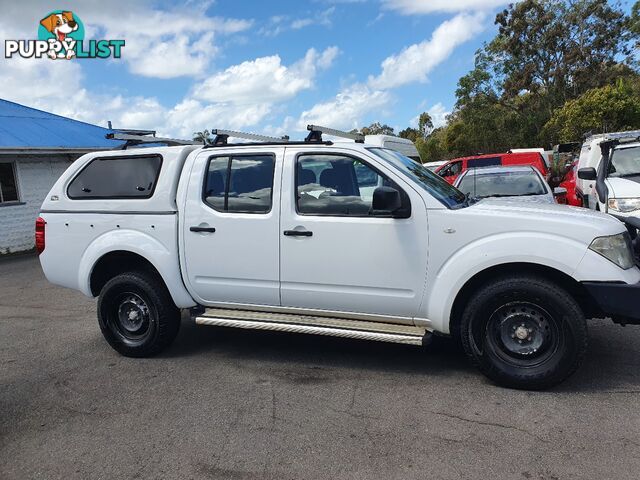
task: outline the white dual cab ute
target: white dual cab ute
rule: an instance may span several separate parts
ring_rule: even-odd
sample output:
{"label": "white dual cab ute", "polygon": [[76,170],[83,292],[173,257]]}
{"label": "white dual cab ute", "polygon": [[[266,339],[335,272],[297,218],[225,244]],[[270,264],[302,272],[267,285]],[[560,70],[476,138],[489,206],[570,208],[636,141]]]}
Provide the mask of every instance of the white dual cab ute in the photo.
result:
{"label": "white dual cab ute", "polygon": [[[584,200],[586,206],[593,209],[609,213],[618,217],[640,217],[640,130],[594,135],[586,139],[582,146],[578,162],[578,178],[577,189]],[[608,199],[604,200],[605,192]]]}
{"label": "white dual cab ute", "polygon": [[213,145],[156,147],[89,153],[73,163],[52,188],[36,223],[36,243],[44,273],[51,282],[97,297],[99,326],[110,345],[124,356],[142,357],[156,354],[171,344],[179,330],[182,309],[189,309],[197,324],[318,334],[420,345],[436,334],[455,336],[475,365],[496,383],[517,388],[540,389],[557,384],[577,370],[587,350],[587,318],[610,318],[621,324],[640,323],[640,278],[625,225],[606,214],[559,205],[526,203],[499,199],[472,200],[419,163],[392,150],[369,145],[356,135],[354,143],[333,143],[322,139],[324,128],[311,126],[307,140],[298,142],[264,138],[259,142],[232,144],[220,130]]}

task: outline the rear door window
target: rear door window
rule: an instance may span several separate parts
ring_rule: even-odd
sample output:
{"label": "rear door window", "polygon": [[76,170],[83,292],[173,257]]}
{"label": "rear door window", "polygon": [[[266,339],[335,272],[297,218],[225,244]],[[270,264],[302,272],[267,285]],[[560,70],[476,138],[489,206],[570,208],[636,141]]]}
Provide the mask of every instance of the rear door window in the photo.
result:
{"label": "rear door window", "polygon": [[160,155],[143,155],[138,156],[129,156],[96,158],[86,165],[70,183],[67,192],[70,199],[141,199],[150,198],[154,192],[161,168],[162,159]]}
{"label": "rear door window", "polygon": [[275,162],[275,156],[267,154],[214,157],[210,159],[204,187],[204,202],[219,212],[241,213],[268,213],[271,209]]}

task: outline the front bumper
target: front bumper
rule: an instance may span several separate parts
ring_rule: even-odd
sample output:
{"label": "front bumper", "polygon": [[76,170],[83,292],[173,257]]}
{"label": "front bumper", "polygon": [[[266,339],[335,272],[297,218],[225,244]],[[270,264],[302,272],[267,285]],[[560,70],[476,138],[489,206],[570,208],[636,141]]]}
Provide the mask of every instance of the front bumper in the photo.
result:
{"label": "front bumper", "polygon": [[640,324],[640,282],[635,284],[631,284],[608,282],[582,282],[587,291],[595,303],[605,316],[612,318],[615,323],[626,324]]}

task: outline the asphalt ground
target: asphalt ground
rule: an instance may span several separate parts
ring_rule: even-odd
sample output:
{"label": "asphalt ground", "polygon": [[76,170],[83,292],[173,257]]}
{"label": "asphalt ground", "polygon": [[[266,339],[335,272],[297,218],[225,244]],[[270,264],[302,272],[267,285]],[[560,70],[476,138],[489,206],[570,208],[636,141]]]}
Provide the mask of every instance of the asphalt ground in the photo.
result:
{"label": "asphalt ground", "polygon": [[437,339],[426,348],[323,337],[196,326],[186,317],[176,343],[165,353],[153,359],[130,359],[119,356],[101,337],[95,314],[95,301],[46,282],[35,257],[0,260],[0,479],[180,478],[251,479],[403,479],[415,478],[462,479],[636,479],[640,477],[640,327],[623,328],[606,321],[591,321],[589,358],[577,374],[557,388],[544,392],[522,392],[496,387],[474,370],[449,339]]}

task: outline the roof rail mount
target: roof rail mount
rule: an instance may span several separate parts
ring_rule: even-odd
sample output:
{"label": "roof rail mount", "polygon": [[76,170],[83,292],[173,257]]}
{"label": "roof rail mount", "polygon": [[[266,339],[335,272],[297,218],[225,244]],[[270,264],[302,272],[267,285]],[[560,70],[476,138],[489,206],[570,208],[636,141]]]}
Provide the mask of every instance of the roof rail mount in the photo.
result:
{"label": "roof rail mount", "polygon": [[366,137],[361,133],[353,133],[316,125],[309,124],[306,129],[310,132],[305,139],[306,142],[323,142],[322,135],[323,133],[329,135],[353,140],[357,143],[364,143]]}
{"label": "roof rail mount", "polygon": [[199,142],[169,138],[151,136],[147,135],[135,135],[124,133],[119,133],[109,133],[104,136],[108,139],[119,140],[125,141],[125,143],[122,147],[123,150],[131,146],[146,144],[165,144],[168,146],[174,146],[195,145],[202,144]]}
{"label": "roof rail mount", "polygon": [[625,143],[637,141],[640,139],[640,130],[632,130],[628,131],[596,134],[593,134],[591,131],[584,134],[585,141],[600,138],[604,138],[605,140],[609,140],[618,139],[621,143]]}
{"label": "roof rail mount", "polygon": [[272,143],[275,142],[280,143],[289,141],[289,136],[278,137],[274,137],[250,133],[220,129],[212,129],[211,134],[216,136],[214,137],[213,146],[227,145],[229,137],[244,139],[256,142]]}

